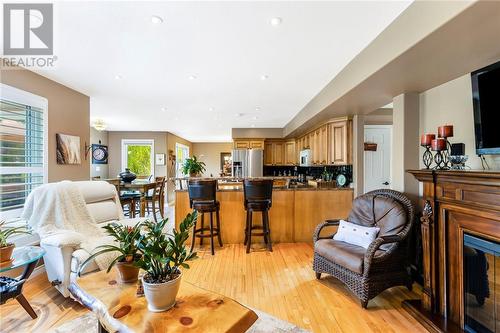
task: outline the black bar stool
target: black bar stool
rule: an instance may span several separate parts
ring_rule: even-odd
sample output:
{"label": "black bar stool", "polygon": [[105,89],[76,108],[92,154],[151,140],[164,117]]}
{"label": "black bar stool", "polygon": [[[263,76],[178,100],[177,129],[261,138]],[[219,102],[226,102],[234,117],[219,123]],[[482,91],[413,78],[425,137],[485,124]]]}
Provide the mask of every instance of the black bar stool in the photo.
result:
{"label": "black bar stool", "polygon": [[[191,251],[193,251],[196,237],[200,238],[200,246],[202,246],[204,238],[210,237],[211,243],[211,252],[214,256],[214,236],[217,236],[219,244],[222,247],[223,246],[220,233],[220,218],[219,218],[220,202],[216,200],[217,180],[189,180],[188,185],[188,190],[190,203],[190,207],[200,213],[201,213],[201,228],[196,229],[196,223],[193,227],[193,234],[191,246]],[[205,227],[204,222],[204,217],[205,213],[210,213],[210,223],[209,227]],[[216,215],[216,228],[213,224],[213,215],[214,211]],[[208,234],[204,233],[209,230]]]}
{"label": "black bar stool", "polygon": [[[264,240],[267,245],[268,250],[272,252],[272,247],[270,234],[269,217],[268,212],[272,205],[272,196],[273,180],[269,179],[245,179],[243,183],[244,193],[244,205],[246,212],[246,220],[245,237],[246,253],[250,253],[251,241],[251,236],[263,236]],[[262,212],[262,226],[253,226],[253,212]],[[263,230],[259,233],[252,233],[252,230]]]}

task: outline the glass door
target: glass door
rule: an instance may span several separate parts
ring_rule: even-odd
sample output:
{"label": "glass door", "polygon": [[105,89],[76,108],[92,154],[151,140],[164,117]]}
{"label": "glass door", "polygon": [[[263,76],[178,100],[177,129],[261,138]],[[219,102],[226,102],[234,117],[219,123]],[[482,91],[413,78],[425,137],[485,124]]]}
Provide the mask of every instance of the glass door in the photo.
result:
{"label": "glass door", "polygon": [[182,166],[186,158],[189,158],[189,146],[184,145],[179,143],[176,143],[176,177],[182,177],[187,176],[182,173]]}

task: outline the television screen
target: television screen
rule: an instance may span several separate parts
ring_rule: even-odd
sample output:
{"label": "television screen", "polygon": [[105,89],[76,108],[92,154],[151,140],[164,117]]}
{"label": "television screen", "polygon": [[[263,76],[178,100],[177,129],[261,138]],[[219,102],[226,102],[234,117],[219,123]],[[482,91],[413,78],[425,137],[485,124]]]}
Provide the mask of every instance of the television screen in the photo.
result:
{"label": "television screen", "polygon": [[500,154],[500,62],[499,62],[471,73],[473,96],[474,118],[476,146],[476,152],[478,155],[493,154]]}

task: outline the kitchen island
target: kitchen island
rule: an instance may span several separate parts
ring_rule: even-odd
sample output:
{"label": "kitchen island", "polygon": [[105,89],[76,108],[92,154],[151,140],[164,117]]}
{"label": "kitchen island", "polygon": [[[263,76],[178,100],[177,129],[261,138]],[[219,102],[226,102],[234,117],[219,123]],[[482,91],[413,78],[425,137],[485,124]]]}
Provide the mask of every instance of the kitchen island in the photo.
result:
{"label": "kitchen island", "polygon": [[[327,219],[346,218],[351,208],[353,197],[353,188],[320,188],[308,186],[293,188],[286,187],[277,187],[273,189],[273,198],[272,207],[269,212],[270,221],[271,237],[273,243],[284,242],[312,242],[313,233],[317,225]],[[244,234],[246,214],[243,204],[243,191],[241,186],[236,186],[219,188],[217,192],[217,199],[220,203],[221,236],[224,244],[236,244],[244,242]],[[189,206],[189,196],[186,189],[177,189],[175,203],[175,220],[177,228],[187,213],[192,211]],[[261,223],[261,213],[254,213],[254,225]]]}

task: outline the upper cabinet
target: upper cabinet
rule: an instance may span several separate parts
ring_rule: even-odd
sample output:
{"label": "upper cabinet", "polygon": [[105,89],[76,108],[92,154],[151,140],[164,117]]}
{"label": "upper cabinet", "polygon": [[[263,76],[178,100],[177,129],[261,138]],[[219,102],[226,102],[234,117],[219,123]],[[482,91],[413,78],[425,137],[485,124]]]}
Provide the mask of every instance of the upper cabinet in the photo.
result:
{"label": "upper cabinet", "polygon": [[349,119],[344,121],[339,121],[328,124],[329,140],[330,145],[329,148],[329,158],[328,163],[337,165],[350,164],[352,163],[352,123]]}
{"label": "upper cabinet", "polygon": [[289,140],[285,142],[284,155],[284,161],[286,165],[293,165],[297,164],[298,159],[297,158],[296,148],[296,144],[294,140]]}
{"label": "upper cabinet", "polygon": [[295,155],[297,162],[300,150],[307,149],[311,149],[311,161],[312,165],[325,165],[329,164],[342,165],[352,163],[352,121],[346,118],[331,121],[300,137],[296,140],[297,150]]}
{"label": "upper cabinet", "polygon": [[262,139],[234,139],[233,144],[234,149],[264,149],[264,140]]}
{"label": "upper cabinet", "polygon": [[281,140],[274,140],[272,141],[266,141],[264,147],[264,165],[285,165],[286,161],[285,142]]}

